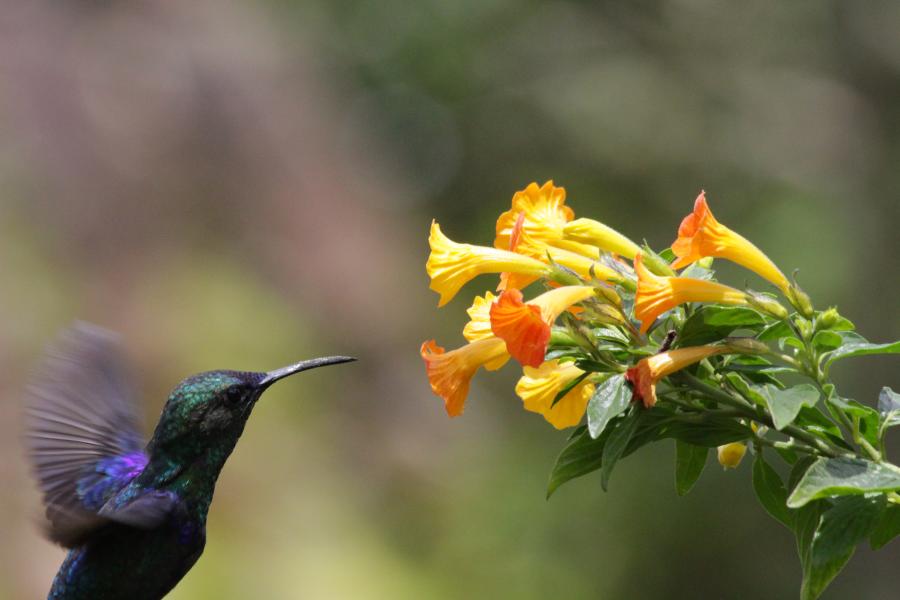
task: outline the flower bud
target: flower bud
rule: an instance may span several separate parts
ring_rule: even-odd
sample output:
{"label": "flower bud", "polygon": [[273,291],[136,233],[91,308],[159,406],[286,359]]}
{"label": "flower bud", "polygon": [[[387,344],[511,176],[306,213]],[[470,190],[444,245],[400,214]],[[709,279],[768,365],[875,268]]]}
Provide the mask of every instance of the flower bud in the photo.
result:
{"label": "flower bud", "polygon": [[830,329],[836,325],[840,319],[840,315],[835,307],[831,307],[820,314],[816,320],[816,329],[823,330]]}
{"label": "flower bud", "polygon": [[567,267],[557,264],[553,264],[551,267],[547,276],[550,280],[561,285],[582,285],[583,283],[580,277],[573,271]]}
{"label": "flower bud", "polygon": [[656,275],[669,277],[676,276],[675,272],[665,260],[657,254],[645,244],[641,251],[643,264],[647,267],[650,272]]}
{"label": "flower bud", "polygon": [[718,447],[717,452],[718,462],[726,469],[734,469],[740,464],[746,452],[746,445],[741,442],[735,442]]}
{"label": "flower bud", "polygon": [[596,289],[598,295],[608,304],[618,307],[622,307],[622,299],[612,286],[604,285],[599,285],[594,288]]}
{"label": "flower bud", "polygon": [[788,298],[791,303],[801,315],[807,318],[811,318],[815,313],[810,297],[794,283],[790,286],[787,293]]}
{"label": "flower bud", "polygon": [[725,341],[727,346],[733,353],[748,354],[765,354],[770,351],[769,347],[764,342],[751,338],[743,337],[739,338],[729,338]]}
{"label": "flower bud", "polygon": [[777,319],[782,320],[786,319],[789,313],[778,301],[764,294],[748,291],[748,302],[755,308]]}

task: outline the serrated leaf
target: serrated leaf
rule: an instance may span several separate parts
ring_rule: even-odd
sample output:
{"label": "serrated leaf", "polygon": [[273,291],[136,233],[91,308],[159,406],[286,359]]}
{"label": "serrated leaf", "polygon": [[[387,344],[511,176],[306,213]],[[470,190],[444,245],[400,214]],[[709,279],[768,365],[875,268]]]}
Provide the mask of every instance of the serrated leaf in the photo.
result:
{"label": "serrated leaf", "polygon": [[815,600],[842,569],[852,556],[858,543],[867,537],[880,520],[885,508],[885,497],[879,494],[872,496],[861,496],[838,499],[831,508],[822,514],[813,536],[807,559],[804,565],[804,576],[801,591],[801,600]]}
{"label": "serrated leaf", "polygon": [[782,523],[790,529],[794,526],[794,516],[786,504],[788,495],[787,490],[780,476],[764,459],[762,451],[758,451],[753,464],[752,481],[754,490],[760,502],[768,514]]}
{"label": "serrated leaf", "polygon": [[637,427],[642,409],[636,405],[625,416],[618,421],[615,427],[610,429],[609,437],[603,449],[602,464],[600,470],[601,486],[605,492],[608,488],[608,482],[614,467],[625,451]]}
{"label": "serrated leaf", "polygon": [[798,508],[813,500],[834,496],[859,495],[870,493],[900,490],[900,468],[890,465],[856,458],[840,457],[838,458],[819,458],[806,472],[789,497],[786,505],[792,508]]}
{"label": "serrated leaf", "polygon": [[626,410],[631,402],[632,390],[626,383],[624,373],[610,377],[598,386],[588,403],[586,411],[589,431],[592,438],[597,438],[603,431],[611,420]]}
{"label": "serrated leaf", "polygon": [[676,342],[679,347],[696,346],[723,339],[738,329],[759,329],[766,323],[761,314],[750,308],[706,305],[700,308],[687,319],[682,327]]}
{"label": "serrated leaf", "polygon": [[870,544],[873,550],[878,550],[900,534],[900,505],[896,504],[889,504],[870,536]]}
{"label": "serrated leaf", "polygon": [[[824,363],[826,367],[830,365],[837,360],[849,357],[879,354],[896,354],[900,353],[900,341],[890,343],[876,344],[865,342],[845,342],[842,346],[831,352],[826,354],[824,359]],[[841,334],[846,336],[847,334]]]}
{"label": "serrated leaf", "polygon": [[706,464],[709,452],[709,448],[697,446],[676,439],[675,443],[676,451],[675,479],[676,491],[679,496],[684,496],[689,492],[699,478]]}
{"label": "serrated leaf", "polygon": [[762,386],[753,386],[753,390],[763,398],[772,416],[775,427],[780,431],[793,422],[803,407],[814,407],[818,401],[820,395],[818,390],[810,384],[803,384],[782,390],[771,384],[766,384]]}

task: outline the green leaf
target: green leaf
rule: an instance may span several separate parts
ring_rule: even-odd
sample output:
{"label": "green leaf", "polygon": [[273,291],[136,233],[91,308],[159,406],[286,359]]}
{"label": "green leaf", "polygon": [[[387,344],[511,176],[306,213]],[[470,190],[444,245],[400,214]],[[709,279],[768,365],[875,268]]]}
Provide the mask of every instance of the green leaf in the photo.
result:
{"label": "green leaf", "polygon": [[675,421],[663,430],[663,435],[678,440],[694,445],[711,448],[747,439],[753,435],[752,429],[731,418],[713,418],[707,417],[700,421]]}
{"label": "green leaf", "polygon": [[879,495],[850,497],[837,500],[831,508],[823,513],[815,530],[804,566],[804,573],[801,595],[802,600],[815,600],[842,569],[852,556],[858,543],[867,537],[880,520],[885,509],[885,496]]}
{"label": "green leaf", "polygon": [[850,448],[844,441],[840,429],[817,408],[803,407],[794,421],[795,424],[826,440],[848,449]]}
{"label": "green leaf", "polygon": [[820,395],[817,389],[810,384],[803,384],[782,390],[771,384],[760,386],[754,386],[753,389],[762,397],[772,416],[775,427],[780,431],[793,422],[803,407],[814,407],[818,401]]}
{"label": "green leaf", "polygon": [[689,492],[699,478],[706,464],[709,452],[709,448],[697,446],[676,439],[675,444],[676,452],[675,479],[676,491],[679,496],[684,496]]}
{"label": "green leaf", "polygon": [[833,384],[827,384],[826,391],[831,394],[826,400],[829,404],[848,415],[852,420],[859,419],[860,433],[870,444],[878,446],[880,435],[879,429],[881,422],[881,418],[878,412],[872,408],[853,400],[846,400],[833,393]]}
{"label": "green leaf", "polygon": [[555,396],[551,404],[551,408],[554,406],[571,391],[591,374],[588,372],[584,372],[561,388],[560,390]]}
{"label": "green leaf", "polygon": [[660,252],[659,256],[665,260],[670,263],[674,261],[676,257],[674,253],[671,248],[667,248]]}
{"label": "green leaf", "polygon": [[624,374],[618,374],[609,378],[597,387],[588,404],[586,411],[589,431],[592,438],[596,438],[603,432],[610,420],[616,417],[626,410],[631,402],[632,393],[631,389],[626,383]]}
{"label": "green leaf", "polygon": [[608,440],[603,449],[601,470],[600,474],[602,487],[605,492],[608,488],[608,482],[615,465],[628,446],[630,440],[635,431],[640,419],[642,408],[636,405],[622,418],[618,421],[615,427],[611,429]]}
{"label": "green leaf", "polygon": [[768,513],[791,530],[794,524],[794,516],[786,504],[788,495],[787,490],[780,476],[764,459],[761,448],[757,453],[753,464],[752,479],[753,487],[760,502]]}
{"label": "green leaf", "polygon": [[843,338],[837,333],[827,330],[822,330],[815,334],[812,340],[812,344],[818,351],[822,352],[832,350],[840,347],[843,343]]}
{"label": "green leaf", "polygon": [[806,472],[788,499],[787,505],[792,508],[801,507],[813,500],[832,496],[859,495],[874,492],[886,492],[900,489],[900,469],[892,465],[855,458],[841,457],[837,458],[819,458]]}
{"label": "green leaf", "polygon": [[831,365],[836,360],[849,357],[878,354],[896,354],[900,353],[900,341],[890,343],[876,344],[865,342],[854,342],[846,343],[832,352],[825,354],[824,363],[826,367]]}
{"label": "green leaf", "polygon": [[585,426],[580,432],[573,435],[561,452],[551,472],[548,484],[547,499],[562,485],[570,480],[584,475],[601,468],[603,449],[609,434],[602,435],[596,439],[591,438]]}
{"label": "green leaf", "polygon": [[725,338],[734,331],[738,329],[746,329],[759,330],[765,323],[765,319],[757,312],[749,308],[705,305],[700,308],[686,320],[676,341],[679,347],[700,345]]}
{"label": "green leaf", "polygon": [[870,536],[870,544],[873,550],[877,550],[887,544],[895,537],[900,534],[900,505],[895,504],[888,505],[879,522],[874,529]]}
{"label": "green leaf", "polygon": [[793,332],[789,325],[784,321],[778,321],[764,328],[756,337],[761,341],[770,341],[793,335]]}

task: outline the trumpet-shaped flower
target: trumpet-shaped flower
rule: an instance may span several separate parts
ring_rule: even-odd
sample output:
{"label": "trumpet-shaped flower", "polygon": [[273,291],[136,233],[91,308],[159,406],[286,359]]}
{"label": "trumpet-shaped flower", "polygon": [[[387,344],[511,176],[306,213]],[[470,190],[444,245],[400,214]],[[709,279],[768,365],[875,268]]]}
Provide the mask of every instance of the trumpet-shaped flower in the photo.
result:
{"label": "trumpet-shaped flower", "polygon": [[667,351],[642,359],[633,367],[627,370],[626,378],[633,386],[633,400],[642,402],[646,408],[652,407],[657,401],[655,390],[657,382],[662,378],[710,356],[734,351],[727,346],[718,346],[706,345]]}
{"label": "trumpet-shaped flower", "polygon": [[646,332],[659,315],[681,304],[688,302],[709,302],[733,305],[748,305],[748,296],[742,291],[711,281],[679,277],[666,277],[658,276],[650,272],[643,263],[643,255],[639,251],[634,260],[634,267],[638,278],[634,309],[635,318],[641,321],[641,333]]}
{"label": "trumpet-shaped flower", "polygon": [[585,373],[571,363],[560,364],[556,359],[542,363],[538,368],[524,367],[524,373],[516,385],[516,393],[522,399],[526,410],[542,414],[546,420],[558,429],[574,426],[581,421],[595,386],[587,380],[581,381],[570,390],[554,405],[553,402],[560,390]]}
{"label": "trumpet-shaped flower", "polygon": [[565,239],[593,246],[625,257],[629,259],[633,259],[641,247],[625,236],[611,228],[595,220],[587,218],[581,218],[566,224],[562,231]]}
{"label": "trumpet-shaped flower", "polygon": [[452,241],[441,232],[439,224],[433,220],[429,240],[431,253],[426,264],[426,270],[431,279],[430,288],[440,294],[439,306],[443,306],[452,299],[462,286],[475,277],[482,274],[507,272],[539,277],[549,273],[548,266],[539,260],[517,253],[499,249],[459,243]]}
{"label": "trumpet-shaped flower", "polygon": [[718,462],[726,469],[734,469],[740,464],[746,452],[746,445],[741,442],[735,442],[717,447],[717,454]]}
{"label": "trumpet-shaped flower", "polygon": [[491,306],[490,311],[491,328],[494,334],[505,341],[508,352],[523,365],[537,367],[543,363],[551,331],[551,325],[561,313],[576,304],[594,295],[594,288],[590,286],[564,286],[549,291],[526,303],[520,290],[514,288],[504,291]]}
{"label": "trumpet-shaped flower", "polygon": [[467,310],[470,319],[463,329],[463,336],[470,342],[494,336],[491,328],[490,311],[491,305],[496,301],[497,297],[492,293],[488,291],[484,296],[479,296],[475,298],[472,305]]}
{"label": "trumpet-shaped flower", "polygon": [[504,341],[494,336],[477,340],[457,349],[447,352],[432,339],[422,344],[420,353],[426,365],[427,376],[433,392],[444,400],[446,410],[449,416],[454,417],[462,414],[472,378],[481,366],[489,370],[499,369],[509,358]]}
{"label": "trumpet-shaped flower", "polygon": [[718,222],[708,207],[705,196],[702,191],[696,199],[693,212],[683,219],[678,231],[678,238],[672,245],[672,250],[677,257],[672,268],[681,268],[705,257],[716,257],[728,259],[756,273],[778,287],[787,295],[790,287],[789,281],[771,260],[751,242]]}
{"label": "trumpet-shaped flower", "polygon": [[513,196],[511,208],[499,216],[496,226],[496,235],[494,244],[496,248],[507,249],[511,246],[510,240],[514,235],[517,220],[522,220],[522,230],[530,237],[543,242],[548,242],[562,239],[562,231],[565,224],[573,219],[574,213],[571,208],[565,205],[566,193],[564,188],[554,186],[551,180],[540,186],[532,182],[523,190],[517,191]]}

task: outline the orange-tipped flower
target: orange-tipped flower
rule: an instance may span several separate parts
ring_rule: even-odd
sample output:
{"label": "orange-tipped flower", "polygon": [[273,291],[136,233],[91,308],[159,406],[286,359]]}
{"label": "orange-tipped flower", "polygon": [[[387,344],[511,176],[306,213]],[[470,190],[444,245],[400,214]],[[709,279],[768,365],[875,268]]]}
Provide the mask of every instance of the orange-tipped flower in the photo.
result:
{"label": "orange-tipped flower", "polygon": [[653,274],[644,266],[642,253],[638,252],[634,260],[634,267],[638,278],[634,309],[635,318],[641,321],[640,332],[645,333],[659,315],[681,304],[688,302],[709,302],[733,305],[746,305],[749,297],[742,291],[711,281],[679,277],[663,277]]}
{"label": "orange-tipped flower", "polygon": [[442,233],[437,222],[433,220],[429,240],[431,253],[426,264],[426,270],[431,279],[430,288],[440,294],[439,306],[443,306],[452,299],[462,286],[480,274],[510,272],[539,277],[548,273],[548,267],[541,261],[521,254],[499,249],[458,243],[451,240]]}
{"label": "orange-tipped flower", "polygon": [[547,292],[528,302],[524,302],[521,291],[513,288],[503,292],[490,308],[491,327],[494,334],[505,341],[508,352],[523,365],[537,367],[543,363],[550,336],[552,324],[561,313],[576,304],[594,295],[594,289],[589,286],[563,286]]}
{"label": "orange-tipped flower", "polygon": [[518,191],[513,196],[511,209],[501,214],[496,225],[496,235],[494,244],[496,248],[507,249],[511,247],[511,240],[514,236],[517,220],[521,220],[522,230],[529,238],[546,243],[562,239],[562,230],[566,223],[573,219],[574,213],[571,208],[565,205],[566,193],[564,188],[554,186],[552,180],[539,187],[536,183],[529,184],[524,190]]}
{"label": "orange-tipped flower", "polygon": [[556,360],[544,362],[539,368],[525,367],[524,374],[516,385],[516,393],[523,401],[526,410],[542,414],[546,420],[558,429],[574,426],[581,421],[595,386],[585,379],[570,390],[553,406],[556,395],[565,387],[585,372],[570,363],[561,364]]}
{"label": "orange-tipped flower", "polygon": [[446,410],[449,416],[454,417],[462,414],[472,378],[477,371],[482,366],[489,370],[499,369],[509,358],[505,343],[500,338],[490,337],[472,342],[460,348],[447,352],[432,339],[422,344],[420,353],[426,365],[427,375],[433,392],[444,400]]}
{"label": "orange-tipped flower", "polygon": [[587,218],[580,218],[565,225],[563,229],[563,235],[565,239],[594,246],[612,253],[631,259],[640,251],[640,247],[630,239],[613,229],[595,220]]}
{"label": "orange-tipped flower", "polygon": [[693,212],[683,219],[678,231],[678,238],[672,245],[672,250],[678,258],[673,264],[673,268],[681,268],[705,257],[716,257],[728,259],[756,273],[778,287],[787,295],[791,283],[766,255],[748,240],[718,222],[710,211],[705,198],[705,193],[701,192],[696,200]]}
{"label": "orange-tipped flower", "polygon": [[642,402],[647,409],[656,404],[655,388],[658,381],[662,378],[710,356],[734,351],[727,346],[716,346],[706,345],[672,350],[654,355],[641,360],[626,372],[626,379],[633,385],[633,400]]}

